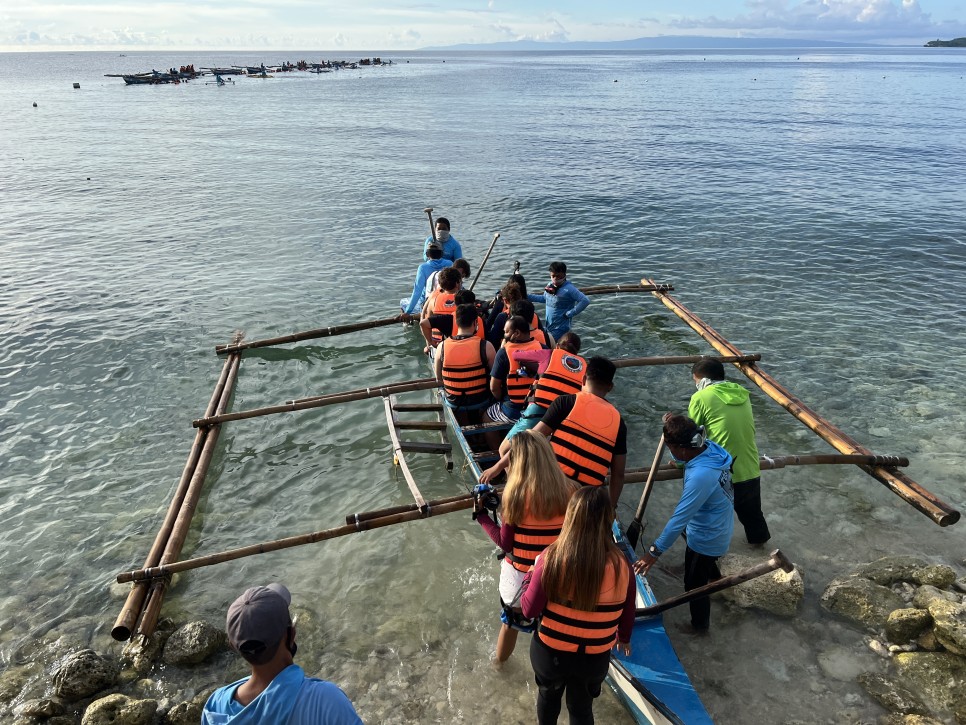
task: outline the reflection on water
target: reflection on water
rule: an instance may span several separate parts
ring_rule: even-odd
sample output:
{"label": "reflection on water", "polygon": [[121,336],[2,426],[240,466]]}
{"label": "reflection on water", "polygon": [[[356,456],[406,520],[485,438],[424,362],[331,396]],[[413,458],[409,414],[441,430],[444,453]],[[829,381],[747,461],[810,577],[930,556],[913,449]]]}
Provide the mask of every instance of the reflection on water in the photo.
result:
{"label": "reflection on water", "polygon": [[[19,664],[36,649],[35,638],[67,636],[105,649],[121,601],[108,594],[112,577],[143,561],[178,478],[221,364],[212,349],[242,328],[249,339],[386,316],[411,282],[429,204],[448,217],[471,262],[479,260],[496,230],[502,235],[479,285],[489,295],[519,259],[535,287],[543,282],[547,261],[562,257],[578,285],[636,281],[644,274],[676,284],[676,295],[819,412],[875,452],[910,456],[910,476],[961,509],[966,422],[954,383],[965,365],[966,261],[960,187],[949,182],[965,152],[953,120],[963,117],[958,84],[964,56],[950,53],[924,67],[918,55],[795,53],[799,62],[778,54],[524,56],[419,56],[375,72],[214,89],[201,86],[126,88],[100,76],[120,61],[165,67],[178,58],[39,55],[0,95],[0,157],[11,181],[0,190],[0,329],[0,456],[5,476],[0,492],[0,567],[10,585],[0,596],[0,659]],[[502,673],[488,665],[497,630],[496,559],[468,514],[456,514],[198,570],[179,576],[165,604],[165,616],[221,621],[228,604],[246,586],[278,578],[290,587],[300,610],[300,658],[310,670],[343,684],[369,722],[532,720],[534,694],[524,641]],[[857,469],[814,467],[763,473],[763,498],[776,544],[805,569],[806,598],[800,617],[787,621],[717,603],[710,641],[674,640],[716,722],[873,718],[879,710],[843,672],[881,668],[853,631],[824,617],[817,601],[827,581],[859,562],[902,551],[962,567],[963,524],[942,530]],[[380,400],[230,423],[225,427],[184,553],[190,556],[340,525],[346,514],[410,502],[409,492],[393,464]],[[394,326],[282,349],[253,351],[243,359],[234,410],[425,376],[416,331]],[[710,349],[649,296],[598,297],[578,321],[587,351],[615,356],[695,354]],[[613,399],[628,417],[631,466],[648,465],[664,410],[683,410],[693,387],[684,368],[622,369]],[[826,452],[830,449],[763,395],[752,392],[763,454]],[[426,499],[456,495],[472,483],[465,471],[445,472],[436,458],[411,456],[410,465]],[[239,663],[226,657],[198,670],[165,673],[170,699],[233,678]],[[680,484],[667,482],[652,496],[644,539],[657,534],[677,500]],[[660,598],[679,592],[681,582],[661,571],[652,582]],[[602,723],[627,719],[609,694],[599,704]],[[629,520],[641,487],[626,490],[619,515]],[[67,64],[84,90],[61,88]],[[684,552],[671,550],[665,563],[673,573]],[[204,63],[248,62],[228,55]]]}

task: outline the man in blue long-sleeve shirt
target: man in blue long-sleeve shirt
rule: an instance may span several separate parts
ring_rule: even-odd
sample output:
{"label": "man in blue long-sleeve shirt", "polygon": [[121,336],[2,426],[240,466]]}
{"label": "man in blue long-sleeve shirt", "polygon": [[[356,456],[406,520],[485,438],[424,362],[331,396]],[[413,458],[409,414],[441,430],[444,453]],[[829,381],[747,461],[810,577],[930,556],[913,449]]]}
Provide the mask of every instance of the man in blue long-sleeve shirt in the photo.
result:
{"label": "man in blue long-sleeve shirt", "polygon": [[[453,262],[463,257],[461,245],[456,238],[452,236],[450,231],[451,227],[448,219],[444,217],[439,217],[436,221],[435,227],[436,231],[435,240],[442,248],[442,258]],[[426,240],[424,244],[424,259],[428,261],[431,259],[428,253],[430,245],[434,240],[434,238],[431,234]]]}
{"label": "man in blue long-sleeve shirt", "polygon": [[566,278],[567,270],[566,264],[559,261],[550,263],[549,270],[552,279],[542,294],[529,294],[528,299],[533,302],[541,302],[546,304],[546,320],[545,327],[554,339],[559,339],[562,335],[570,330],[572,318],[584,310],[590,303],[589,299],[581,292]]}
{"label": "man in blue long-sleeve shirt", "polygon": [[[734,495],[731,474],[732,456],[721,446],[706,439],[704,428],[698,426],[687,416],[668,414],[664,418],[664,439],[675,461],[684,464],[684,483],[681,497],[671,518],[658,538],[639,561],[635,563],[635,571],[646,574],[660,555],[673,545],[683,530],[687,535],[685,562],[685,590],[693,590],[721,577],[716,560],[728,551],[734,528],[733,501]],[[707,631],[710,625],[710,601],[707,596],[690,602],[691,624],[695,632]]]}

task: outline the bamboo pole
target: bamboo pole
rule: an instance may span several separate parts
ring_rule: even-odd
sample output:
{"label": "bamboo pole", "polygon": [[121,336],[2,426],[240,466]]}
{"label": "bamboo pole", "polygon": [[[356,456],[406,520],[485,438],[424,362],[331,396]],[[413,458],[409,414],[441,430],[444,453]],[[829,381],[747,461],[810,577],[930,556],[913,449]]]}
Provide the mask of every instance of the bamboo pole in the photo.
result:
{"label": "bamboo pole", "polygon": [[612,361],[617,368],[628,367],[683,364],[692,364],[704,359],[715,359],[723,363],[738,362],[752,362],[761,360],[761,354],[756,353],[747,355],[705,356],[698,355],[684,356],[661,356],[613,359]]}
{"label": "bamboo pole", "polygon": [[417,506],[422,510],[426,508],[427,504],[420,491],[410,471],[403,452],[398,435],[396,426],[397,422],[395,413],[392,408],[392,403],[389,397],[385,397],[383,400],[393,449],[394,461],[398,463],[408,486],[415,499]]}
{"label": "bamboo pole", "polygon": [[[220,431],[220,426],[213,426],[208,431],[183,501],[159,563],[162,568],[178,559],[189,530],[194,513],[203,488],[207,472],[213,457]],[[158,579],[151,584],[151,594],[138,627],[138,632],[144,636],[150,636],[155,630],[167,584],[167,579]],[[237,380],[241,359],[241,353],[233,353],[230,357],[230,369],[216,409],[216,414],[222,413],[228,406]]]}
{"label": "bamboo pole", "polygon": [[[419,505],[414,504],[406,504],[365,512],[346,515],[345,520],[347,525],[351,524],[355,524],[397,514],[411,512],[419,510]],[[473,500],[474,496],[471,492],[437,500],[428,503],[432,507],[439,507],[440,505],[469,500]],[[498,491],[502,490],[503,485],[493,487]]]}
{"label": "bamboo pole", "polygon": [[[158,565],[188,488],[189,483],[202,449],[207,433],[207,429],[199,429],[196,434],[186,463],[164,519],[145,561],[144,568]],[[111,631],[112,637],[119,641],[126,641],[130,638],[143,609],[148,593],[148,583],[138,583],[133,586]],[[231,367],[231,358],[227,358],[225,362],[204,415],[208,416],[213,414],[220,399]]]}
{"label": "bamboo pole", "polygon": [[670,284],[658,283],[648,280],[646,283],[643,279],[641,283],[621,284],[616,284],[593,286],[579,289],[582,293],[588,296],[618,293],[649,292],[652,293],[673,291],[674,287]]}
{"label": "bamboo pole", "polygon": [[357,523],[238,548],[200,557],[122,573],[117,576],[117,581],[121,583],[151,579],[163,581],[168,575],[246,557],[336,538],[360,532],[469,509],[474,505],[472,494],[444,504],[433,500],[427,503],[426,509],[397,513],[370,519],[362,519]]}
{"label": "bamboo pole", "polygon": [[779,568],[788,573],[794,570],[794,566],[780,550],[776,549],[772,552],[768,561],[755,565],[736,574],[720,578],[701,587],[696,588],[653,605],[636,609],[636,618],[653,616],[674,607],[731,587],[769,573]]}
{"label": "bamboo pole", "polygon": [[216,346],[215,350],[216,354],[221,355],[237,352],[249,349],[278,345],[331,336],[336,336],[353,332],[386,326],[405,321],[403,315],[398,315],[393,317],[370,321],[323,328],[294,333],[287,335],[242,343]]}
{"label": "bamboo pole", "polygon": [[225,422],[321,407],[364,399],[386,396],[406,392],[436,388],[440,387],[440,383],[434,377],[388,384],[382,387],[359,389],[340,393],[336,393],[289,401],[284,404],[230,413],[217,414],[192,421],[194,427],[207,427]]}
{"label": "bamboo pole", "polygon": [[[736,367],[765,393],[833,447],[845,454],[871,455],[871,451],[860,444],[831,423],[806,406],[802,401],[795,397],[775,379],[752,363],[734,363]],[[876,465],[859,465],[862,469],[908,503],[943,527],[954,524],[961,518],[959,512],[904,474]],[[656,291],[653,294],[721,354],[740,355],[741,351],[676,299],[664,292]],[[653,283],[648,278],[641,283]]]}

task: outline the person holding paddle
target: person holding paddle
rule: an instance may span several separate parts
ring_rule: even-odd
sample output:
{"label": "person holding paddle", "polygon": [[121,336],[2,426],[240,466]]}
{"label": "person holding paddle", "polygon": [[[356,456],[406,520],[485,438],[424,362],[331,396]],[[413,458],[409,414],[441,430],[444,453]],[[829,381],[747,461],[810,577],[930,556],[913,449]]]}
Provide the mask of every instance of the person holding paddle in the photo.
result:
{"label": "person holding paddle", "polygon": [[[663,532],[634,566],[636,572],[646,575],[658,558],[674,544],[682,532],[686,532],[685,573],[684,583],[686,591],[698,588],[721,576],[716,560],[728,551],[734,529],[733,493],[731,473],[732,457],[724,448],[706,438],[705,429],[686,416],[667,413],[663,420],[664,441],[675,461],[684,465],[684,483],[681,497]],[[711,603],[706,596],[689,603],[692,631],[696,633],[706,632],[710,625]]]}
{"label": "person holding paddle", "polygon": [[430,235],[426,240],[424,246],[424,259],[429,260],[432,258],[429,254],[430,246],[435,242],[441,246],[442,252],[442,258],[452,262],[463,257],[461,245],[450,233],[451,226],[449,220],[444,217],[437,217],[435,224],[435,235]]}

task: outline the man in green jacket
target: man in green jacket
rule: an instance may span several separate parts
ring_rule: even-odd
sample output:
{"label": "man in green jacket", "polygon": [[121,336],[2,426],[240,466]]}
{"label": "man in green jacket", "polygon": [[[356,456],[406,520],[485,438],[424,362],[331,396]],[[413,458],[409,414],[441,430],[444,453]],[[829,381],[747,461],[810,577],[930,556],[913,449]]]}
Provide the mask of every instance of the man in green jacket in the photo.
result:
{"label": "man in green jacket", "polygon": [[761,509],[759,454],[755,440],[755,425],[748,391],[738,384],[725,380],[724,367],[720,361],[706,357],[692,366],[692,376],[697,389],[690,399],[688,415],[696,423],[705,427],[709,439],[719,444],[733,456],[734,506],[739,519],[745,530],[747,541],[755,546],[769,541],[770,533]]}

